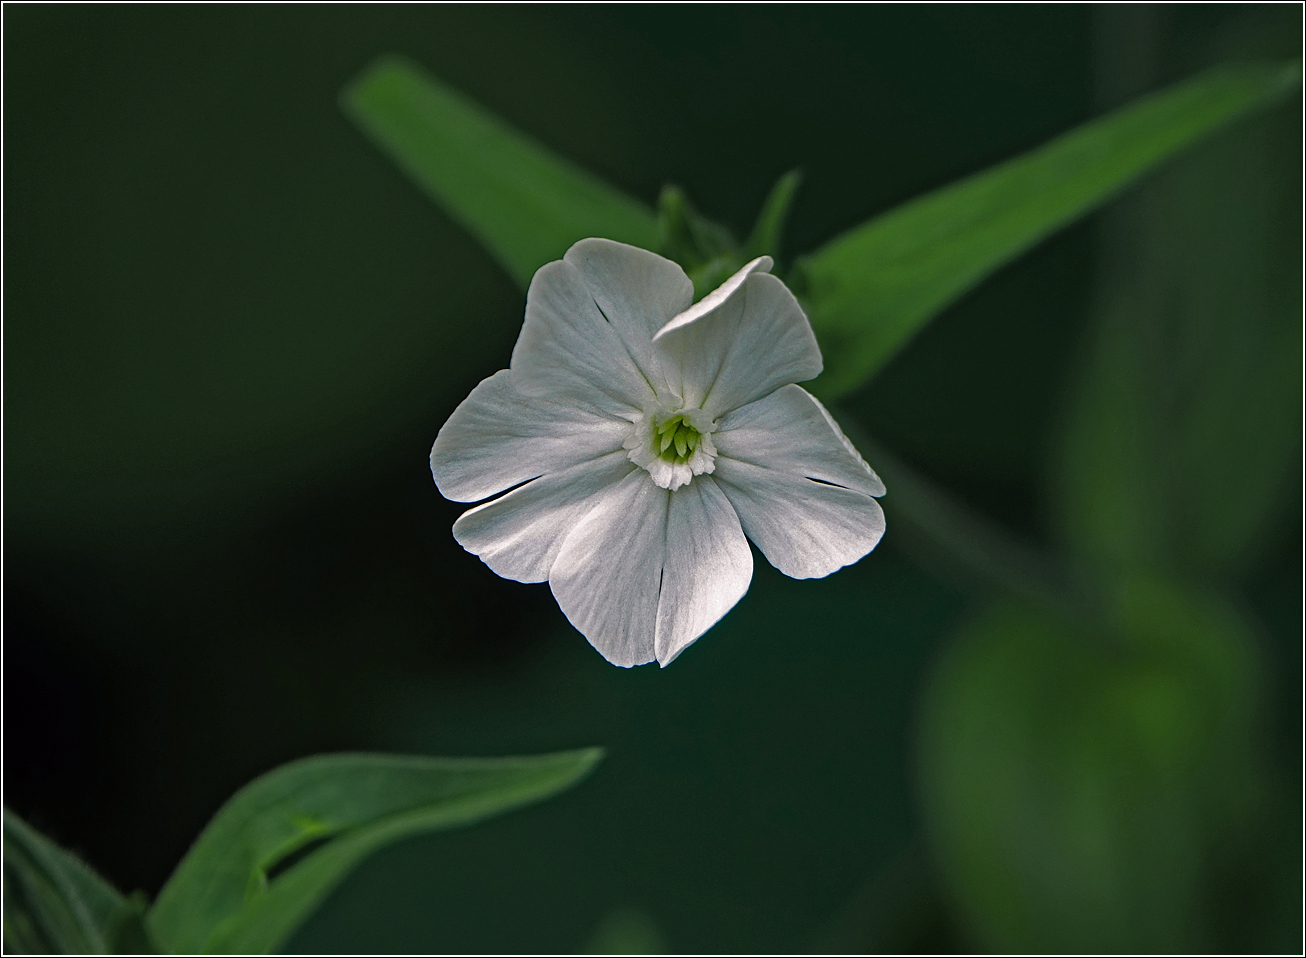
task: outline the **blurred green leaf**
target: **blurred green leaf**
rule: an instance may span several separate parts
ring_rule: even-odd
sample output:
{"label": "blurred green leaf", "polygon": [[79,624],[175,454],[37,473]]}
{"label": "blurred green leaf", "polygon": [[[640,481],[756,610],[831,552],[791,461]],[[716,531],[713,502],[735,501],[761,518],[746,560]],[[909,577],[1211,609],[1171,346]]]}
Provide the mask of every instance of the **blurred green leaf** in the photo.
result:
{"label": "blurred green leaf", "polygon": [[578,782],[603,757],[600,749],[589,749],[538,756],[485,759],[460,759],[351,754],[316,756],[280,767],[245,786],[219,810],[161,892],[147,920],[157,940],[174,952],[270,952],[278,947],[357,863],[384,845],[415,834],[460,826],[551,796]]}
{"label": "blurred green leaf", "polygon": [[664,935],[660,927],[645,911],[631,907],[616,907],[607,912],[594,929],[585,950],[585,954],[668,954]]}
{"label": "blurred green leaf", "polygon": [[927,321],[1000,266],[1105,201],[1144,172],[1213,129],[1300,86],[1300,64],[1222,68],[1199,75],[1078,128],[1029,153],[910,202],[842,235],[799,262],[795,270],[828,365],[815,390],[831,398],[855,389],[877,372]]}
{"label": "blurred green leaf", "polygon": [[111,953],[117,951],[150,952],[149,942],[131,933],[140,929],[141,900],[126,898],[82,861],[48,840],[6,807],[4,813],[4,950],[8,953]]}
{"label": "blurred green leaf", "polygon": [[795,169],[787,172],[779,178],[768,195],[741,256],[744,262],[763,255],[769,255],[778,260],[781,239],[793,199],[802,180],[801,172]]}
{"label": "blurred green leaf", "polygon": [[1272,534],[1290,470],[1301,454],[1300,131],[1294,111],[1285,110],[1244,125],[1184,159],[1104,221],[1098,304],[1088,357],[1080,373],[1060,449],[1058,480],[1062,530],[1073,549],[1096,568],[1151,567],[1206,577],[1246,572]]}
{"label": "blurred green leaf", "polygon": [[928,688],[921,723],[921,778],[927,825],[946,886],[980,948],[999,951],[1140,953],[1221,949],[1228,910],[1244,906],[1225,891],[1242,883],[1221,856],[1226,848],[1248,847],[1265,800],[1252,723],[1256,686],[1251,635],[1236,611],[1219,599],[1140,576],[1126,581],[1111,599],[1104,625],[1089,626],[1026,603],[993,603],[961,629]]}
{"label": "blurred green leaf", "polygon": [[657,241],[656,223],[649,209],[519,132],[407,60],[389,55],[377,61],[342,91],[341,106],[382,151],[389,155],[448,215],[479,240],[523,290],[539,267],[561,257],[573,242],[595,235],[651,249]]}
{"label": "blurred green leaf", "polygon": [[657,221],[659,238],[658,252],[680,265],[687,273],[694,285],[696,299],[707,294],[743,265],[736,240],[727,228],[698,213],[680,186],[665,185],[659,196]]}

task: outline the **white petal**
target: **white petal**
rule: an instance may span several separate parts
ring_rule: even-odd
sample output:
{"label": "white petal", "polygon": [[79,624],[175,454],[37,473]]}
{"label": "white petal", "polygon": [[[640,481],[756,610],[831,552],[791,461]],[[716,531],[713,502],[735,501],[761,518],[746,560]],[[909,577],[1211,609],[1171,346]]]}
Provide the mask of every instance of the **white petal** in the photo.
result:
{"label": "white petal", "polygon": [[801,386],[790,384],[762,399],[739,408],[723,417],[713,437],[719,455],[850,488],[870,496],[885,495],[884,484],[857,451],[822,404]]}
{"label": "white petal", "polygon": [[642,408],[663,382],[651,341],[654,333],[692,302],[693,285],[678,265],[652,252],[605,239],[587,239],[572,245],[562,261],[551,263],[537,271],[528,292],[525,324],[513,353],[512,368],[518,374],[518,389],[535,396],[586,395],[598,390],[619,408]]}
{"label": "white petal", "polygon": [[885,529],[884,515],[876,499],[842,487],[830,486],[745,463],[719,463],[715,478],[737,513],[746,534],[778,570],[794,578],[821,578],[862,558],[877,545]]}
{"label": "white petal", "polygon": [[[769,273],[774,264],[770,256],[762,256],[751,260],[725,281],[715,290],[705,296],[701,301],[673,316],[667,327],[676,328],[689,324],[717,308],[729,299],[753,272]],[[662,328],[653,332],[660,332]]]}
{"label": "white petal", "polygon": [[673,318],[689,307],[693,299],[693,283],[678,264],[652,252],[612,240],[591,238],[579,241],[568,250],[564,259],[579,271],[600,310],[618,334],[632,357],[648,379],[656,385],[662,380],[652,345],[652,337]]}
{"label": "white petal", "polygon": [[566,536],[597,503],[601,494],[637,468],[620,449],[601,457],[533,480],[492,501],[476,507],[463,514],[453,525],[454,538],[468,551],[477,555],[499,576],[523,582],[545,582]]}
{"label": "white petal", "polygon": [[810,325],[795,297],[780,280],[766,273],[750,272],[736,284],[737,274],[722,289],[735,285],[731,291],[704,312],[699,309],[718,294],[712,294],[699,305],[672,320],[656,335],[654,342],[668,386],[681,397],[686,405],[698,407],[713,418],[765,396],[779,387],[815,377],[822,369],[821,354]]}
{"label": "white petal", "polygon": [[440,430],[430,455],[432,474],[443,496],[456,501],[474,501],[491,496],[529,479],[557,471],[620,449],[630,427],[629,423],[580,404],[526,398],[515,389],[515,374],[504,369],[478,384]]}
{"label": "white petal", "polygon": [[660,582],[663,568],[668,507],[672,494],[656,486],[642,470],[636,470],[607,492],[565,540],[549,575],[550,586],[566,617],[610,663],[626,667],[645,664],[655,659],[655,630]]}
{"label": "white petal", "polygon": [[674,493],[657,487],[642,470],[636,470],[607,492],[564,542],[549,576],[553,593],[570,621],[608,661],[624,666],[640,665],[658,659],[664,666],[708,629],[743,596],[751,579],[752,560],[737,517],[719,489],[705,476],[697,477],[689,486]]}
{"label": "white petal", "polygon": [[658,609],[655,648],[660,665],[665,667],[731,609],[747,591],[752,576],[752,556],[735,510],[715,483],[708,476],[699,476],[688,486],[672,494],[666,532],[667,548]]}
{"label": "white petal", "polygon": [[638,365],[620,335],[599,308],[590,289],[577,267],[565,261],[555,261],[538,269],[528,290],[524,323],[512,353],[511,366],[516,388],[525,395],[567,400],[580,399],[600,406],[616,415],[637,415],[656,391]]}
{"label": "white petal", "polygon": [[719,451],[713,476],[737,512],[744,531],[776,568],[795,578],[822,577],[865,556],[881,540],[885,526],[882,510],[872,497],[883,494],[884,486],[853,448],[817,400],[800,387],[790,385],[725,417],[714,437]]}

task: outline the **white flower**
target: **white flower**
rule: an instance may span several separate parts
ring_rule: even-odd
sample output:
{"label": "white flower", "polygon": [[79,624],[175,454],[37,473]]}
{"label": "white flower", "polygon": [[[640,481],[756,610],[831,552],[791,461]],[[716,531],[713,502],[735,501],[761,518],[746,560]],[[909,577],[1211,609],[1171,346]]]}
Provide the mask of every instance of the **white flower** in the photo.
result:
{"label": "white flower", "polygon": [[764,256],[750,263],[694,306],[692,284],[678,265],[650,252],[608,240],[586,239],[536,273],[529,288],[523,326],[508,368],[482,381],[444,424],[431,451],[431,469],[439,491],[452,500],[471,502],[499,496],[464,513],[452,527],[456,540],[501,576],[523,582],[548,582],[564,614],[603,656],[615,665],[668,664],[724,615],[745,594],[753,574],[749,538],[775,567],[794,578],[822,577],[861,558],[876,546],[884,531],[884,515],[875,499],[885,488],[818,400],[794,383],[814,378],[822,369],[821,355],[806,315]]}

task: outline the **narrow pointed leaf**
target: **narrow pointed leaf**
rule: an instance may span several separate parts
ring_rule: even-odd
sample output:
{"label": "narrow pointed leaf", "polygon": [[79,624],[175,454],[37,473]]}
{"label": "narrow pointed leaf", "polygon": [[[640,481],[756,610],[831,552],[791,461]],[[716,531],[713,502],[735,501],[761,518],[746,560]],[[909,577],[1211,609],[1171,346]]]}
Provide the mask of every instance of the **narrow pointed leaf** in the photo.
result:
{"label": "narrow pointed leaf", "polygon": [[729,230],[698,212],[680,187],[669,184],[663,188],[659,197],[657,223],[659,241],[656,252],[677,263],[685,270],[694,285],[696,299],[704,296],[737,270],[745,261],[739,258],[738,245]]}
{"label": "narrow pointed leaf", "polygon": [[876,373],[926,322],[992,272],[1050,234],[1098,206],[1150,168],[1230,120],[1301,87],[1301,68],[1299,64],[1229,67],[1203,73],[1078,128],[1026,154],[910,202],[840,236],[798,264],[812,321],[828,365],[815,390],[828,399],[848,392]]}
{"label": "narrow pointed leaf", "polygon": [[652,211],[586,171],[555,154],[406,60],[388,56],[377,61],[342,92],[341,106],[382,151],[388,154],[448,215],[476,237],[524,290],[538,267],[561,257],[572,243],[593,235],[652,249],[659,239]]}
{"label": "narrow pointed leaf", "polygon": [[36,831],[10,810],[4,809],[4,951],[14,953],[105,953],[112,950],[116,932],[133,910],[133,904],[96,873],[89,866]]}
{"label": "narrow pointed leaf", "polygon": [[786,172],[778,179],[766,199],[741,257],[744,262],[765,254],[777,259],[781,240],[793,199],[802,180],[802,173],[797,169]]}
{"label": "narrow pointed leaf", "polygon": [[156,940],[171,952],[269,952],[275,950],[359,861],[385,845],[411,835],[460,826],[548,797],[578,782],[602,757],[598,748],[528,757],[461,759],[355,754],[324,755],[293,762],[260,777],[242,789],[220,809],[160,893],[148,921]]}

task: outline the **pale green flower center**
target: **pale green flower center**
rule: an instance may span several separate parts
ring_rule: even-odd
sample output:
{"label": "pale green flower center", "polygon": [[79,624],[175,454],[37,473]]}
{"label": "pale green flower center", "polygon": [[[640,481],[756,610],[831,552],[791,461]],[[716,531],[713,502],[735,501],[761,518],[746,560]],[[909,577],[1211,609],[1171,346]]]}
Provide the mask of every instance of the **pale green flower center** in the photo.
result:
{"label": "pale green flower center", "polygon": [[681,464],[687,462],[698,448],[702,440],[701,433],[682,416],[678,414],[655,426],[654,433],[654,446],[659,457],[668,462],[675,464]]}
{"label": "pale green flower center", "polygon": [[629,452],[630,460],[648,471],[654,483],[662,488],[674,491],[691,482],[695,476],[713,472],[715,465],[716,449],[712,439],[715,425],[700,409],[657,403],[646,409],[643,416],[632,422],[630,432],[623,445]]}

